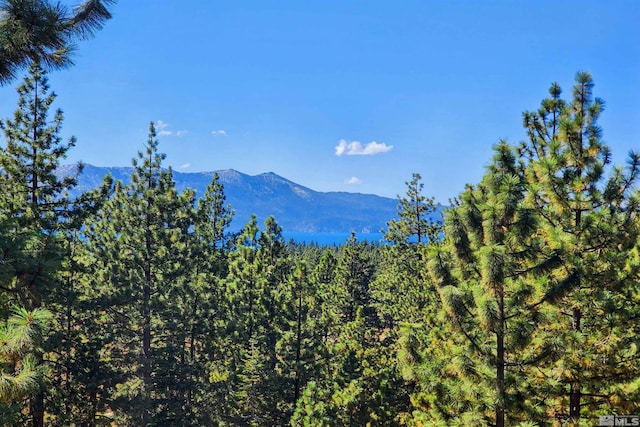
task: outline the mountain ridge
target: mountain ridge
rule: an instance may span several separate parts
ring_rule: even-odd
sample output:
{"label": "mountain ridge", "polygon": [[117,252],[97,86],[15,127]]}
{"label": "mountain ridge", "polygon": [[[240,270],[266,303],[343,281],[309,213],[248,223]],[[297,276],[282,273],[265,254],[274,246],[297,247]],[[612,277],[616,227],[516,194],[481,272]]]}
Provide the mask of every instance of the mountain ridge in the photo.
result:
{"label": "mountain ridge", "polygon": [[[341,233],[353,231],[357,233],[376,233],[386,227],[386,223],[397,216],[397,200],[372,194],[341,192],[320,192],[296,183],[273,172],[266,172],[255,175],[249,175],[233,169],[226,169],[217,171],[197,172],[180,172],[172,170],[174,181],[179,192],[191,187],[196,193],[196,198],[202,197],[214,174],[218,173],[219,179],[223,186],[227,202],[235,212],[231,227],[233,231],[239,229],[255,214],[259,222],[263,222],[268,216],[273,215],[285,232],[330,232]],[[84,163],[84,170],[78,178],[78,184],[71,193],[72,197],[99,186],[108,172],[113,178],[128,184],[134,167],[102,167]],[[76,164],[61,166],[56,173],[60,177],[75,174]]]}

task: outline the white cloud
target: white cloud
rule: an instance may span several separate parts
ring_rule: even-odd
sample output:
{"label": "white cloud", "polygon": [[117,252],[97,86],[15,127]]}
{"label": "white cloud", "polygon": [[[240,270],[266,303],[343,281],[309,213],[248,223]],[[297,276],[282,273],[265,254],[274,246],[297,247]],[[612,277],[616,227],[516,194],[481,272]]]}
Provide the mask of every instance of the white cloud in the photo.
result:
{"label": "white cloud", "polygon": [[337,156],[348,155],[372,155],[387,152],[393,149],[393,145],[387,145],[384,143],[380,143],[373,141],[363,146],[359,141],[349,141],[342,139],[335,148],[335,153]]}
{"label": "white cloud", "polygon": [[182,165],[181,164],[181,168],[185,169],[190,167],[191,165],[190,163],[186,163]]}
{"label": "white cloud", "polygon": [[344,180],[344,183],[350,185],[355,185],[360,184],[362,183],[361,179],[358,178],[354,176]]}
{"label": "white cloud", "polygon": [[165,122],[161,120],[157,120],[155,124],[156,131],[159,136],[163,136],[172,135],[172,132],[168,130],[167,129],[169,125]]}
{"label": "white cloud", "polygon": [[162,120],[156,120],[155,125],[156,131],[158,136],[174,136],[181,137],[187,134],[188,132],[187,130],[183,130],[175,131],[169,130],[170,125]]}
{"label": "white cloud", "polygon": [[211,131],[212,136],[213,135],[216,135],[227,136],[227,134],[225,130],[215,130]]}

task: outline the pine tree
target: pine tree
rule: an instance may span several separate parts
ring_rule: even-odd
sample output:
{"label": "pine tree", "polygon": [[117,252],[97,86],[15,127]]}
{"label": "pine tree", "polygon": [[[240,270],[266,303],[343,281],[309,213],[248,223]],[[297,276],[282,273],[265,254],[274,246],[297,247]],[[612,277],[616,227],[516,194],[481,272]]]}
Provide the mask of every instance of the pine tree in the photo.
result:
{"label": "pine tree", "polygon": [[328,357],[321,367],[320,376],[308,382],[297,403],[296,410],[291,420],[291,425],[299,426],[334,425],[355,425],[388,426],[401,425],[401,414],[409,407],[409,397],[396,368],[395,357],[391,343],[381,330],[368,326],[361,307],[359,308],[354,319],[341,326],[339,335],[335,337],[334,341],[326,344]]}
{"label": "pine tree", "polygon": [[382,316],[386,326],[393,329],[399,321],[411,322],[421,322],[424,310],[432,310],[429,306],[437,300],[435,291],[431,286],[424,267],[426,260],[426,246],[439,240],[442,229],[442,222],[436,219],[437,209],[433,198],[428,198],[422,194],[423,185],[419,174],[413,174],[413,179],[406,183],[407,189],[406,197],[399,198],[398,211],[398,218],[387,223],[388,227],[384,238],[392,244],[381,247],[382,259],[377,269],[376,279],[370,287],[375,306]]}
{"label": "pine tree", "polygon": [[638,307],[637,260],[632,255],[638,240],[638,195],[633,189],[640,163],[637,155],[631,153],[627,172],[615,167],[607,180],[604,175],[611,155],[600,139],[600,130],[596,123],[603,103],[591,97],[592,83],[590,75],[579,72],[571,104],[560,100],[560,87],[555,83],[539,111],[523,115],[530,139],[516,150],[503,142],[480,185],[468,188],[454,207],[446,214],[444,243],[430,248],[429,271],[451,324],[447,327],[439,313],[438,324],[426,334],[418,324],[402,325],[400,358],[403,375],[420,388],[413,398],[416,409],[411,422],[457,419],[464,423],[494,423],[501,426],[525,418],[545,423],[554,418],[578,424],[587,409],[590,416],[633,411],[638,390],[634,340],[637,335],[635,311]]}
{"label": "pine tree", "polygon": [[199,239],[211,250],[210,253],[217,254],[229,247],[230,241],[228,230],[232,220],[234,213],[230,205],[226,204],[226,197],[224,193],[224,187],[219,177],[218,173],[214,173],[212,180],[205,190],[204,197],[198,200],[197,213],[196,234]]}
{"label": "pine tree", "polygon": [[325,250],[317,264],[315,266],[311,274],[311,280],[317,289],[317,296],[320,307],[320,325],[323,329],[324,341],[328,340],[329,331],[333,329],[334,325],[338,322],[338,314],[335,309],[336,308],[334,302],[336,298],[334,285],[335,271],[337,264],[337,260],[334,254],[330,250]]}
{"label": "pine tree", "polygon": [[101,29],[105,21],[111,18],[110,8],[116,0],[86,0],[76,6],[71,14],[60,2],[53,4],[47,0],[3,0],[0,5],[0,84],[6,83],[14,79],[18,71],[34,63],[40,63],[50,68],[61,68],[72,65],[70,55],[74,48],[74,42],[79,39],[91,38],[95,31]]}
{"label": "pine tree", "polygon": [[[52,268],[44,269],[38,267],[38,260],[49,267],[51,262],[60,260],[58,231],[64,230],[64,220],[71,214],[64,208],[69,205],[63,194],[77,183],[74,176],[59,180],[54,172],[69,149],[76,144],[75,138],[64,144],[59,134],[63,119],[62,110],[56,110],[53,120],[49,122],[49,110],[56,96],[50,91],[46,74],[39,65],[33,64],[24,82],[18,89],[19,97],[18,106],[13,119],[0,123],[6,139],[6,145],[0,150],[0,180],[2,213],[12,227],[11,233],[17,237],[24,236],[34,244],[32,258],[36,264],[30,274],[23,277],[16,277],[9,292],[19,298],[21,304],[28,309],[38,308],[42,303],[43,294],[47,286],[52,286]],[[37,271],[47,271],[39,277]]]}
{"label": "pine tree", "polygon": [[0,424],[5,425],[12,425],[17,422],[17,416],[22,409],[22,401],[35,391],[39,390],[42,375],[42,371],[38,366],[36,354],[41,348],[43,333],[50,324],[52,315],[49,311],[39,308],[29,311],[22,308],[17,308],[0,329]]}
{"label": "pine tree", "polygon": [[368,321],[375,322],[373,311],[369,286],[372,280],[373,271],[373,267],[369,260],[365,257],[362,251],[362,245],[359,245],[353,231],[350,237],[345,243],[343,252],[335,268],[334,285],[335,298],[333,302],[338,310],[338,314],[342,323],[347,323],[355,320],[358,309],[364,310],[364,314]]}
{"label": "pine tree", "polygon": [[311,279],[307,263],[299,260],[295,270],[289,278],[288,287],[283,298],[282,310],[286,321],[276,347],[277,362],[276,367],[279,377],[279,385],[283,392],[282,401],[283,408],[286,412],[286,418],[289,419],[293,413],[295,406],[308,382],[318,378],[323,360],[323,331],[320,305],[315,284]]}
{"label": "pine tree", "polygon": [[222,414],[223,422],[235,425],[247,425],[257,419],[261,424],[278,425],[285,423],[288,410],[284,404],[286,389],[281,388],[281,379],[275,369],[278,361],[276,346],[287,326],[282,305],[290,269],[280,227],[271,216],[265,222],[265,230],[260,234],[254,215],[237,239],[235,251],[231,252],[230,270],[226,283],[225,305],[226,341],[225,349],[221,353],[221,359],[212,372],[210,378],[232,391],[227,398],[227,414]]}
{"label": "pine tree", "polygon": [[413,240],[419,244],[436,240],[441,229],[440,221],[434,218],[437,211],[437,207],[434,198],[429,198],[422,193],[425,185],[421,182],[422,176],[417,173],[413,173],[411,181],[405,182],[407,189],[406,195],[403,197],[398,196],[398,219],[391,220],[387,224],[388,229],[385,233],[385,239],[395,243],[407,243]]}
{"label": "pine tree", "polygon": [[188,305],[192,268],[188,261],[192,230],[194,225],[193,191],[176,192],[171,170],[162,169],[163,154],[157,152],[158,143],[152,122],[146,147],[133,162],[134,172],[129,185],[116,184],[114,195],[99,212],[95,223],[86,225],[85,235],[94,259],[90,266],[92,285],[104,317],[104,328],[110,330],[113,341],[104,348],[118,374],[119,381],[112,405],[123,412],[132,423],[139,425],[161,424],[174,425],[183,423],[188,384],[183,373],[186,368],[181,359],[189,330],[189,319],[179,315]]}
{"label": "pine tree", "polygon": [[408,396],[396,367],[393,339],[380,323],[372,301],[369,286],[373,277],[375,264],[371,261],[376,250],[366,244],[358,243],[353,234],[342,249],[337,260],[327,251],[312,274],[319,287],[318,295],[321,311],[319,318],[321,327],[325,336],[319,373],[306,387],[297,403],[296,410],[291,420],[291,425],[400,425],[399,413],[406,410],[409,404]]}
{"label": "pine tree", "polygon": [[[1,286],[8,300],[30,311],[53,302],[54,291],[59,287],[60,270],[66,255],[64,232],[73,228],[76,213],[68,208],[69,203],[64,193],[76,184],[75,177],[57,178],[55,171],[69,149],[75,145],[75,138],[64,144],[60,135],[63,116],[61,110],[56,111],[51,121],[48,113],[56,96],[50,91],[45,71],[35,62],[30,66],[30,72],[18,89],[19,96],[18,107],[12,120],[0,123],[6,139],[6,144],[0,152],[0,214],[9,245],[13,250],[7,259],[12,268],[12,273]],[[33,395],[29,415],[34,426],[41,426],[44,422],[44,393],[41,389]],[[43,354],[35,354],[36,364],[42,363]],[[52,343],[45,346],[52,351]]]}
{"label": "pine tree", "polygon": [[593,97],[593,81],[590,73],[580,72],[576,76],[571,102],[561,100],[561,87],[555,82],[550,89],[550,97],[544,100],[538,111],[524,113],[523,123],[530,139],[522,144],[521,151],[528,164],[527,178],[530,188],[528,203],[540,213],[542,232],[549,246],[555,248],[562,262],[554,272],[553,281],[562,282],[565,286],[551,288],[547,300],[557,306],[556,333],[563,336],[566,348],[562,358],[544,374],[559,379],[560,383],[548,391],[557,398],[550,402],[550,413],[557,417],[567,417],[577,424],[583,416],[582,410],[596,411],[606,407],[606,414],[637,409],[632,402],[637,401],[637,385],[631,385],[640,373],[636,364],[630,363],[629,354],[638,331],[633,313],[638,307],[638,281],[628,270],[629,252],[638,239],[638,195],[633,189],[640,171],[640,155],[630,152],[627,172],[620,168],[613,168],[609,177],[605,176],[611,157],[610,150],[603,142],[597,121],[604,108],[604,101]]}
{"label": "pine tree", "polygon": [[[456,205],[445,216],[445,244],[434,249],[429,266],[431,275],[451,325],[451,338],[445,341],[443,348],[431,353],[449,360],[442,364],[427,363],[432,368],[442,369],[442,383],[429,385],[436,394],[442,386],[449,387],[448,392],[459,403],[434,406],[427,409],[444,418],[454,417],[471,422],[482,422],[502,426],[526,419],[543,418],[535,394],[531,395],[527,377],[528,367],[553,354],[559,343],[543,333],[539,325],[546,315],[538,303],[545,294],[539,280],[556,260],[542,249],[536,234],[537,222],[535,213],[524,204],[526,189],[522,167],[517,163],[514,149],[502,141],[497,147],[494,159],[480,185],[468,187]],[[433,334],[432,339],[442,339],[441,335]],[[427,356],[418,354],[417,359]]]}
{"label": "pine tree", "polygon": [[216,418],[216,407],[223,398],[219,393],[226,394],[226,390],[221,390],[209,381],[209,364],[216,361],[210,360],[212,355],[219,353],[224,346],[222,323],[224,323],[224,282],[229,271],[228,260],[232,242],[228,229],[234,213],[225,201],[224,188],[216,172],[202,197],[197,203],[194,241],[190,243],[189,257],[192,261],[191,283],[185,290],[182,316],[189,321],[188,334],[180,361],[188,366],[188,370],[185,374],[192,386],[187,389],[186,405],[191,415],[188,417],[192,425],[209,425],[214,423]]}
{"label": "pine tree", "polygon": [[64,235],[67,255],[63,261],[57,285],[50,295],[51,302],[47,305],[55,314],[57,326],[49,335],[46,343],[48,348],[52,350],[55,362],[48,369],[47,418],[51,424],[62,425],[87,424],[94,425],[100,414],[108,411],[106,404],[109,395],[114,386],[114,373],[110,366],[100,361],[101,351],[109,340],[102,327],[99,305],[95,301],[93,290],[87,280],[90,276],[82,266],[87,264],[83,259],[88,258],[86,243],[81,231],[83,224],[92,224],[95,218],[95,213],[109,196],[112,186],[111,177],[106,177],[101,187],[79,196],[68,209],[73,212]]}

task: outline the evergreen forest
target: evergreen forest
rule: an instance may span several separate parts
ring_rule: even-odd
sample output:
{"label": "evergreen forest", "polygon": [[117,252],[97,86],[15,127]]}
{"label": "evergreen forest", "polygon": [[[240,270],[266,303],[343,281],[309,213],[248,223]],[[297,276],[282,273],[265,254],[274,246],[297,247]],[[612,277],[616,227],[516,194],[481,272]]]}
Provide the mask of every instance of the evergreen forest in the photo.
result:
{"label": "evergreen forest", "polygon": [[[521,116],[527,139],[515,144],[505,140],[496,144],[481,181],[466,186],[436,220],[437,201],[427,195],[418,172],[407,178],[406,193],[398,197],[397,218],[390,218],[381,244],[360,241],[355,233],[339,247],[286,241],[274,216],[259,224],[254,217],[240,229],[232,229],[233,207],[226,202],[223,186],[216,175],[203,195],[177,190],[152,123],[132,162],[135,171],[128,183],[105,177],[102,186],[75,198],[67,197],[80,172],[60,180],[54,173],[79,141],[62,139],[63,112],[58,109],[46,75],[53,69],[66,66],[65,45],[93,32],[107,19],[109,2],[92,1],[74,16],[60,16],[59,39],[46,38],[23,48],[2,38],[1,83],[13,82],[24,71],[15,112],[0,124],[0,426],[565,426],[596,425],[599,416],[640,414],[640,194],[637,189],[640,155],[632,151],[625,166],[613,165],[598,122],[605,102],[595,96],[592,75],[579,71],[568,96],[555,82],[539,106]],[[5,15],[0,25],[19,25]],[[18,8],[21,1],[4,2]]]}

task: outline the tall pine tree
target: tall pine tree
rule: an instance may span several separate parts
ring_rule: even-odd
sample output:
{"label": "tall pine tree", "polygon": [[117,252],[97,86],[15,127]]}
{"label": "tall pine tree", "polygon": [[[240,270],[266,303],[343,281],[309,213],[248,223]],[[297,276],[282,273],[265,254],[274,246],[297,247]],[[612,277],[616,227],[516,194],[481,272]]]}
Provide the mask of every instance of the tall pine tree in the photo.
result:
{"label": "tall pine tree", "polygon": [[194,223],[193,192],[177,193],[171,170],[162,169],[163,154],[159,154],[155,128],[152,122],[145,150],[133,160],[134,172],[129,185],[117,184],[112,198],[106,202],[93,224],[87,226],[85,234],[93,260],[88,258],[93,288],[104,317],[104,328],[110,331],[113,340],[103,350],[118,373],[119,381],[112,403],[113,409],[119,409],[128,422],[139,425],[181,425],[185,417],[188,384],[185,380],[185,365],[182,358],[190,324],[181,314],[189,304],[192,268],[189,262],[189,248]]}
{"label": "tall pine tree", "polygon": [[[0,219],[12,252],[6,260],[13,266],[12,273],[1,286],[7,302],[12,301],[28,311],[32,311],[50,303],[55,292],[60,285],[60,271],[67,252],[67,246],[64,241],[64,231],[78,225],[71,220],[76,215],[65,196],[66,191],[75,186],[76,180],[73,175],[59,180],[55,173],[61,161],[75,144],[75,137],[65,143],[60,135],[63,118],[62,111],[57,109],[52,119],[49,112],[56,96],[50,91],[46,74],[38,63],[33,63],[23,84],[18,87],[19,96],[18,107],[12,119],[0,123],[7,142],[0,152]],[[41,426],[44,422],[45,403],[44,390],[39,390],[33,396],[28,414],[33,426]],[[36,364],[42,364],[43,354],[35,354]]]}
{"label": "tall pine tree", "polygon": [[586,408],[589,414],[623,412],[637,409],[637,385],[632,385],[640,373],[631,353],[638,331],[635,312],[638,308],[638,281],[625,267],[629,262],[629,252],[638,240],[638,193],[633,191],[640,171],[640,155],[630,152],[627,171],[617,167],[606,176],[611,157],[610,149],[602,142],[602,133],[597,121],[604,108],[604,101],[593,97],[593,79],[589,73],[579,72],[576,76],[570,102],[562,100],[560,87],[556,82],[551,86],[548,97],[537,111],[523,113],[523,123],[530,137],[521,145],[521,152],[527,162],[528,204],[540,214],[542,234],[550,247],[554,248],[562,260],[561,266],[555,270],[551,280],[564,283],[563,287],[551,288],[547,300],[557,306],[556,332],[563,337],[566,348],[562,358],[544,374],[559,379],[560,384],[548,390],[555,398],[549,404],[552,415],[579,423]]}

